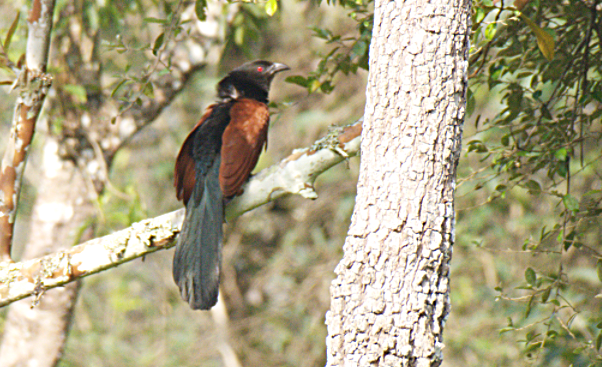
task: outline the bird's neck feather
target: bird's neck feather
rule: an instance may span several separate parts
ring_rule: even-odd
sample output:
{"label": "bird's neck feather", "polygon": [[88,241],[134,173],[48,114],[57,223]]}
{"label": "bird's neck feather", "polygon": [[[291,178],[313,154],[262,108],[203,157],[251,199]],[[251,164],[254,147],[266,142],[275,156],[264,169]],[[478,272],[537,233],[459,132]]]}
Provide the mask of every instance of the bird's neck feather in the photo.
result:
{"label": "bird's neck feather", "polygon": [[250,98],[267,104],[268,100],[268,85],[264,85],[254,80],[237,75],[229,75],[218,84],[218,94],[221,100],[226,100],[243,98]]}

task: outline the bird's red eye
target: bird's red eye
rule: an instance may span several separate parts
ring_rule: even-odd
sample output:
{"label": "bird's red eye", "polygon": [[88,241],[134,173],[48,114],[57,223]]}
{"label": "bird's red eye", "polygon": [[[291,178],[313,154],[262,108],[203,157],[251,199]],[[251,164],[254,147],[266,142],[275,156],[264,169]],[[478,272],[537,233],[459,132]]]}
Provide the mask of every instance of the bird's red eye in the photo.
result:
{"label": "bird's red eye", "polygon": [[257,66],[257,71],[260,72],[262,72],[264,70],[263,67],[259,66],[258,68]]}

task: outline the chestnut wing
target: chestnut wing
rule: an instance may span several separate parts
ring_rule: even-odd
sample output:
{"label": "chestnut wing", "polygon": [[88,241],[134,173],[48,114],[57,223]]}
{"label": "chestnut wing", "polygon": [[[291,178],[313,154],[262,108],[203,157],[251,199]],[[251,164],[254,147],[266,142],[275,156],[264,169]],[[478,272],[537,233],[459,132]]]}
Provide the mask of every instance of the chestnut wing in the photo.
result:
{"label": "chestnut wing", "polygon": [[269,120],[269,111],[266,104],[252,99],[241,98],[232,105],[230,111],[230,122],[222,135],[221,160],[219,179],[221,188],[225,199],[241,193],[241,187],[245,182],[254,168],[261,152],[266,143]]}
{"label": "chestnut wing", "polygon": [[176,189],[176,196],[178,200],[183,200],[184,204],[186,205],[192,193],[195,183],[196,178],[195,163],[193,156],[194,150],[194,141],[197,130],[209,117],[213,111],[215,105],[211,105],[207,109],[205,113],[194,127],[185,140],[176,160],[174,176],[174,186]]}

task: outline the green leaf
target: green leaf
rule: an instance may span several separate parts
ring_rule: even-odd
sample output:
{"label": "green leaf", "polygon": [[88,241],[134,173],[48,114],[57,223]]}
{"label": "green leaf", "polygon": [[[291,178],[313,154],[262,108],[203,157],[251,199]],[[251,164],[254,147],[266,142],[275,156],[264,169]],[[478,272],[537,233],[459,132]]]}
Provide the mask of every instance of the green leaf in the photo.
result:
{"label": "green leaf", "polygon": [[144,18],[143,21],[145,23],[153,23],[162,24],[166,24],[168,23],[166,19],[162,19],[151,17],[146,17],[148,18]]}
{"label": "green leaf", "polygon": [[545,104],[543,105],[542,105],[540,110],[544,118],[549,119],[547,120],[551,120],[553,119],[552,115],[550,111]]}
{"label": "green leaf", "polygon": [[320,87],[321,83],[316,78],[309,83],[308,88],[309,93],[313,93],[314,92]]}
{"label": "green leaf", "polygon": [[602,102],[602,89],[601,91],[599,84],[592,93],[592,95],[598,102]]}
{"label": "green leaf", "polygon": [[326,81],[320,85],[320,89],[323,93],[328,94],[332,92],[334,88],[329,81]]}
{"label": "green leaf", "polygon": [[332,35],[332,33],[330,30],[316,27],[312,27],[310,28],[314,31],[314,35],[313,36],[327,40],[331,39]]}
{"label": "green leaf", "polygon": [[542,347],[543,343],[542,341],[536,341],[532,343],[529,343],[527,347],[525,348],[524,352],[527,353],[534,351],[537,349]]}
{"label": "green leaf", "polygon": [[562,149],[558,149],[554,154],[557,159],[561,161],[566,161],[567,157],[567,149],[565,148],[560,148]]}
{"label": "green leaf", "polygon": [[291,76],[286,78],[285,81],[289,83],[296,84],[306,88],[309,84],[309,80],[302,76],[297,75],[295,76]]}
{"label": "green leaf", "polygon": [[164,9],[163,9],[166,15],[171,19],[171,18],[173,15],[173,10],[171,5],[169,1],[164,1],[163,4]]}
{"label": "green leaf", "polygon": [[357,57],[361,56],[367,53],[369,48],[369,42],[363,39],[358,39],[353,46],[350,53],[350,57],[353,59]]}
{"label": "green leaf", "polygon": [[[602,283],[602,259],[598,259],[596,269],[598,278]],[[602,327],[602,322],[598,325],[601,325]]]}
{"label": "green leaf", "polygon": [[[568,171],[566,161],[565,164],[560,164],[556,166],[556,173],[562,177],[567,177]],[[553,168],[550,172],[551,176],[548,177],[552,178],[554,172]]]}
{"label": "green leaf", "polygon": [[520,17],[525,21],[535,35],[537,40],[538,47],[546,59],[550,62],[554,57],[554,46],[555,44],[553,36],[551,35],[536,24],[524,14],[520,13]]}
{"label": "green leaf", "polygon": [[127,81],[127,79],[122,79],[115,87],[111,93],[110,95],[112,99],[114,96],[117,92]]}
{"label": "green leaf", "polygon": [[196,0],[195,5],[195,12],[199,21],[205,21],[206,19],[207,4],[207,0]]}
{"label": "green leaf", "polygon": [[274,15],[278,8],[278,4],[277,0],[268,0],[266,4],[265,5],[265,10],[267,15],[272,16]]}
{"label": "green leaf", "polygon": [[525,185],[525,186],[529,191],[532,194],[541,192],[541,187],[539,183],[538,182],[533,180],[529,180]]}
{"label": "green leaf", "polygon": [[565,251],[566,251],[573,245],[578,248],[579,247],[577,243],[574,241],[576,236],[576,232],[575,230],[571,230],[564,238],[564,243],[563,243]]}
{"label": "green leaf", "polygon": [[245,31],[243,27],[241,26],[237,27],[236,27],[234,31],[234,36],[233,38],[236,45],[242,46],[244,42],[245,35]]}
{"label": "green leaf", "polygon": [[536,274],[534,270],[530,267],[526,269],[525,274],[525,278],[528,284],[533,285],[535,285],[536,281]]}
{"label": "green leaf", "polygon": [[549,298],[549,297],[551,293],[551,288],[548,288],[542,293],[541,300],[542,303],[546,303]]}
{"label": "green leaf", "polygon": [[63,88],[65,92],[66,92],[74,97],[77,101],[81,103],[85,103],[87,100],[87,95],[86,91],[84,87],[80,85],[65,85]]}
{"label": "green leaf", "polygon": [[154,56],[157,56],[157,54],[159,50],[163,44],[164,40],[164,32],[160,34],[156,39],[153,46],[152,52]]}
{"label": "green leaf", "polygon": [[485,17],[486,13],[484,8],[480,7],[475,7],[475,13],[473,22],[475,23],[475,26],[482,21]]}
{"label": "green leaf", "polygon": [[467,145],[468,149],[468,153],[474,151],[478,153],[485,153],[489,151],[486,145],[481,142],[482,141],[476,140],[471,140]]}
{"label": "green leaf", "polygon": [[557,335],[558,337],[558,332],[555,330],[550,330],[546,333],[547,337],[554,339],[552,338],[555,338]]}
{"label": "green leaf", "polygon": [[152,83],[149,82],[145,87],[143,91],[143,94],[149,98],[152,99],[154,99],[154,89]]}
{"label": "green leaf", "polygon": [[20,17],[20,12],[17,12],[17,14],[10,27],[4,41],[3,46],[5,52],[8,52],[9,47],[13,36],[16,29],[17,28]]}
{"label": "green leaf", "polygon": [[578,211],[579,209],[579,202],[575,197],[570,194],[566,194],[563,198],[563,203],[566,209],[573,212],[573,213]]}
{"label": "green leaf", "polygon": [[[476,100],[472,91],[469,87],[467,91],[466,110],[466,115],[471,116],[475,109],[476,105]],[[478,126],[478,123],[480,116],[478,116],[476,121],[475,122],[475,126]]]}
{"label": "green leaf", "polygon": [[601,344],[602,346],[602,330],[598,335],[596,339],[596,343],[595,344],[596,350],[600,350]]}
{"label": "green leaf", "polygon": [[494,37],[496,32],[496,25],[495,23],[491,23],[485,28],[485,32],[484,34],[487,40],[491,41]]}
{"label": "green leaf", "polygon": [[589,190],[591,191],[587,191],[584,195],[584,196],[588,196],[595,195],[602,193],[602,190]]}
{"label": "green leaf", "polygon": [[[533,299],[534,301],[534,296],[533,294],[530,298],[525,311],[525,319],[528,318],[532,309]],[[529,339],[529,335],[528,334],[527,339]]]}
{"label": "green leaf", "polygon": [[508,146],[510,142],[510,138],[509,134],[503,135],[500,141],[502,145],[507,146]]}

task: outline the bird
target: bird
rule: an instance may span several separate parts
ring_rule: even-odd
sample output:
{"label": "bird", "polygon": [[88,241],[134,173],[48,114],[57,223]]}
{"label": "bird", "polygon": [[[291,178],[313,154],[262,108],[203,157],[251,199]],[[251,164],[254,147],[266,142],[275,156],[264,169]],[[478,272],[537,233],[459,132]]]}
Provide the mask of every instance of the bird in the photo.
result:
{"label": "bird", "polygon": [[193,310],[210,310],[217,302],[219,289],[223,236],[224,207],[233,197],[242,194],[242,187],[249,177],[256,164],[261,152],[267,144],[267,134],[269,122],[268,96],[271,83],[277,73],[290,69],[287,65],[263,60],[256,60],[235,68],[217,83],[218,102],[210,105],[184,141],[175,162],[174,183],[177,199],[183,201],[186,212],[182,228],[177,241],[173,262],[173,278],[179,288],[182,299],[187,302]]}

